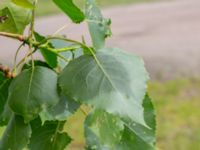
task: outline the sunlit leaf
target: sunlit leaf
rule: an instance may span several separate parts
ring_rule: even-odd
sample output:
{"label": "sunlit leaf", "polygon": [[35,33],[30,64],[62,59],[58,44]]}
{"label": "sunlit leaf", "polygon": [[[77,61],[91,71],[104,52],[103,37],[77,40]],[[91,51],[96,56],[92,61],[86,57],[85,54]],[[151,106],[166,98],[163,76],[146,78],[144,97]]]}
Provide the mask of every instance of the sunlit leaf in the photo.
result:
{"label": "sunlit leaf", "polygon": [[28,1],[30,0],[12,0],[13,3],[19,6],[26,8],[33,9],[34,7],[32,3],[30,2]]}
{"label": "sunlit leaf", "polygon": [[103,49],[98,51],[95,56],[87,55],[82,56],[69,63],[63,71],[59,77],[59,84],[65,94],[70,95],[74,99],[80,102],[92,105],[98,108],[102,109],[106,111],[124,118],[130,118],[131,120],[144,125],[145,124],[143,114],[143,110],[142,103],[146,90],[146,83],[149,77],[144,67],[144,63],[140,58],[130,54],[123,52],[118,49]]}

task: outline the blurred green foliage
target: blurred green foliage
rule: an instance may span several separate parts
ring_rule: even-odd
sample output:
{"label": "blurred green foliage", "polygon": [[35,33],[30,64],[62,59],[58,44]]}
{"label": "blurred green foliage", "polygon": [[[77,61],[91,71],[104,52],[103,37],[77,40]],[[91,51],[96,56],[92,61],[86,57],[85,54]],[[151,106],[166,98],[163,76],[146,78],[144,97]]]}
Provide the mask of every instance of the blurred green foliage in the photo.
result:
{"label": "blurred green foliage", "polygon": [[199,110],[200,104],[200,79],[179,79],[174,81],[164,82],[156,82],[150,83],[149,90],[151,95],[154,100],[154,102],[157,112],[157,131],[158,147],[162,150],[200,150],[200,108]]}
{"label": "blurred green foliage", "polygon": [[[41,16],[48,15],[56,14],[61,12],[55,5],[52,1],[53,0],[39,0],[39,2],[38,7],[36,12],[37,16]],[[116,5],[122,5],[120,4],[127,5],[125,4],[136,3],[147,2],[158,1],[156,0],[97,0],[98,5],[105,7]],[[83,0],[74,0],[74,4],[75,2],[80,8],[84,8],[84,5],[85,1]]]}

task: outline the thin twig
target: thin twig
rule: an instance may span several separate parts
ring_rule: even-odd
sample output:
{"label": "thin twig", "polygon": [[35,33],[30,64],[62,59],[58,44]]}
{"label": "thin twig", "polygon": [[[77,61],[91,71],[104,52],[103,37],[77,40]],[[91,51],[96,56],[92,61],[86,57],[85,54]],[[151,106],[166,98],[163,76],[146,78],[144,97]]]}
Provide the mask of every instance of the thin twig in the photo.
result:
{"label": "thin twig", "polygon": [[17,69],[22,63],[26,61],[26,59],[37,51],[35,48],[35,50],[30,52],[31,53],[26,54],[26,56],[22,59],[20,61],[16,66]]}
{"label": "thin twig", "polygon": [[24,41],[26,39],[23,35],[10,33],[4,32],[0,32],[0,36],[2,36],[14,39],[21,41]]}
{"label": "thin twig", "polygon": [[52,34],[54,36],[61,32],[63,30],[71,25],[71,24],[68,23],[66,24],[60,28]]}
{"label": "thin twig", "polygon": [[75,40],[69,39],[64,37],[56,36],[51,36],[47,37],[47,42],[49,40],[56,39],[65,41],[73,43],[75,43],[82,46],[83,47],[88,48],[88,46],[83,43],[80,42]]}
{"label": "thin twig", "polygon": [[24,45],[24,43],[22,43],[18,48],[15,54],[14,61],[14,66],[12,72],[17,73],[16,63],[17,61],[17,57],[19,52]]}
{"label": "thin twig", "polygon": [[[35,7],[34,8],[32,11],[32,17],[31,24],[29,30],[29,42],[30,40],[29,45],[29,51],[31,55],[32,65],[33,71],[34,69],[34,60],[33,56],[32,49],[33,44],[32,44],[34,32],[34,28],[35,18]],[[38,0],[35,0],[33,3],[34,6],[36,5],[37,1]]]}

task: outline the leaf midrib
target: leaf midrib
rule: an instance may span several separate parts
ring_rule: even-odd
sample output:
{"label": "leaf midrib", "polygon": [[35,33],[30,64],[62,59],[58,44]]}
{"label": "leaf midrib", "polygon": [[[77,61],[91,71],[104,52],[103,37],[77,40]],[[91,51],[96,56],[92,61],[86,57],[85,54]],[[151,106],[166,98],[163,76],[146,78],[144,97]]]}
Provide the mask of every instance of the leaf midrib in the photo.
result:
{"label": "leaf midrib", "polygon": [[[34,66],[32,69],[31,67],[31,72],[30,81],[28,87],[28,91],[27,98],[26,105],[28,105],[28,101],[29,99],[32,86],[33,79],[35,68]],[[29,108],[27,107],[26,107],[27,109]],[[26,109],[26,111],[27,111],[27,110]]]}
{"label": "leaf midrib", "polygon": [[114,89],[120,93],[121,95],[121,93],[115,86],[108,74],[104,69],[100,62],[93,51],[91,50],[92,55],[97,64],[102,71],[103,73],[106,77]]}
{"label": "leaf midrib", "polygon": [[62,122],[58,122],[56,129],[54,135],[55,133],[54,138],[52,145],[53,149],[55,147],[55,143],[57,139],[57,137],[61,123]]}
{"label": "leaf midrib", "polygon": [[151,147],[152,148],[154,148],[153,145],[152,145],[144,140],[137,132],[136,133],[134,129],[130,128],[128,124],[124,122],[124,125],[137,135],[138,137],[139,138],[145,143]]}
{"label": "leaf midrib", "polygon": [[7,7],[9,12],[10,12],[10,14],[15,25],[15,27],[17,31],[18,33],[19,31],[16,21],[17,22],[14,17],[13,14],[12,9],[9,7]]}

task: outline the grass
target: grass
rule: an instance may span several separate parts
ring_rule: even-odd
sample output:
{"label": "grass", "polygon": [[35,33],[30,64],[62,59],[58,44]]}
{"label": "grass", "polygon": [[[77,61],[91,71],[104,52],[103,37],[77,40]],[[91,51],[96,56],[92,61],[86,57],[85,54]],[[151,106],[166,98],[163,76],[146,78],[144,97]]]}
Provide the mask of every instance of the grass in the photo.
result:
{"label": "grass", "polygon": [[[37,16],[44,16],[49,15],[56,14],[61,12],[55,5],[52,1],[53,0],[40,0],[38,6],[37,10],[36,12]],[[97,0],[98,5],[103,7],[107,6],[105,7],[116,5],[123,5],[132,3],[136,3],[147,2],[158,1],[156,0]],[[84,6],[84,4],[85,0],[74,0],[75,3],[81,8],[85,7]]]}
{"label": "grass", "polygon": [[[149,88],[148,90],[153,100],[157,113],[157,147],[161,150],[200,150],[200,108],[199,110],[200,104],[200,79],[178,79],[164,82],[154,81],[149,83]],[[65,126],[65,129],[74,140],[68,149],[69,150],[82,150],[84,146],[85,140],[84,142],[84,137],[83,124],[85,116],[81,111],[77,111],[75,115],[70,118]],[[2,131],[0,130],[0,136]]]}
{"label": "grass", "polygon": [[155,82],[151,83],[150,82],[149,91],[154,101],[157,112],[157,119],[158,123],[157,127],[158,129],[157,133],[158,141],[158,147],[162,150],[200,150],[200,111],[199,106],[200,108],[200,80],[194,79],[181,79],[163,83],[159,82]]}

